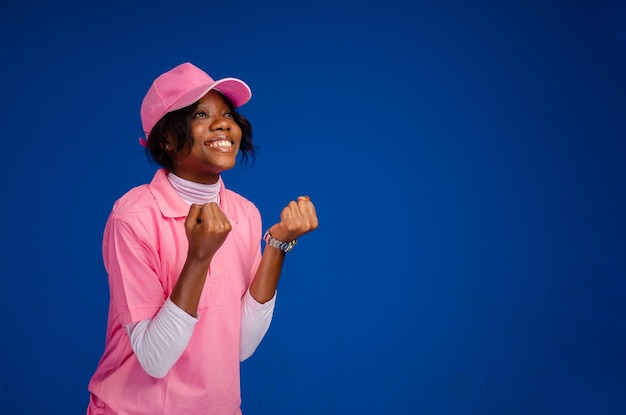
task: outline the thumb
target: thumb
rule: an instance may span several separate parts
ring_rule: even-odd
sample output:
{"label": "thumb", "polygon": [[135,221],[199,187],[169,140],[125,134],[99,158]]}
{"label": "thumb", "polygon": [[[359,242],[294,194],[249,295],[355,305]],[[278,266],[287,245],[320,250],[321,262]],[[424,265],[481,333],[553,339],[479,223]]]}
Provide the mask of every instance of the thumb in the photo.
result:
{"label": "thumb", "polygon": [[201,206],[196,204],[192,204],[190,207],[188,214],[185,220],[185,227],[187,228],[201,222],[202,212]]}

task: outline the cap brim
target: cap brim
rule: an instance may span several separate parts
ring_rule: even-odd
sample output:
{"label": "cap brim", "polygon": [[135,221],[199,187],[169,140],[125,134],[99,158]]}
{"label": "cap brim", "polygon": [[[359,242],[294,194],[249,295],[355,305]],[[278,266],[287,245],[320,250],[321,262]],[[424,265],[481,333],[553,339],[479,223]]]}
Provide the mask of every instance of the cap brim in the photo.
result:
{"label": "cap brim", "polygon": [[235,107],[237,108],[243,105],[251,99],[251,90],[246,83],[236,78],[223,78],[212,83],[198,86],[188,92],[171,105],[167,112],[171,112],[188,106],[199,100],[211,90],[216,90],[229,98]]}

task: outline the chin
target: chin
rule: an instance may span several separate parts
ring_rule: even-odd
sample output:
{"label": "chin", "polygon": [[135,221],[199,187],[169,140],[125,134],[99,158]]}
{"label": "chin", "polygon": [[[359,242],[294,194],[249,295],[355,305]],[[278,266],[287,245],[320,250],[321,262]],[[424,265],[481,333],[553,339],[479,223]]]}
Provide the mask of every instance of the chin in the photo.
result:
{"label": "chin", "polygon": [[221,163],[218,165],[220,170],[222,171],[226,171],[231,169],[235,167],[236,163],[237,162],[234,162],[230,163]]}

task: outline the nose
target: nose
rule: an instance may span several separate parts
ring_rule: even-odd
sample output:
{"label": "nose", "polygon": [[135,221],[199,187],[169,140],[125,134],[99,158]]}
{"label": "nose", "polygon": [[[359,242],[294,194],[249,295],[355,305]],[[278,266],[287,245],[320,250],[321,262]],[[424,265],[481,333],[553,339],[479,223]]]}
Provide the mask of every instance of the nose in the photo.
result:
{"label": "nose", "polygon": [[231,127],[233,121],[231,119],[224,116],[217,116],[213,121],[210,126],[211,130],[216,131],[220,130],[225,131],[230,131]]}

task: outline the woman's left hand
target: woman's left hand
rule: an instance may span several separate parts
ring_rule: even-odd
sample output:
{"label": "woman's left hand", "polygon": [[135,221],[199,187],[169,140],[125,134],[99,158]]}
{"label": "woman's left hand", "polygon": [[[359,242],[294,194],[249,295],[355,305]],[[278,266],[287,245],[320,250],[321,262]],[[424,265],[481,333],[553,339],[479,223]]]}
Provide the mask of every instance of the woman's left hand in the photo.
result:
{"label": "woman's left hand", "polygon": [[308,196],[299,196],[296,201],[290,201],[288,205],[282,210],[280,217],[280,222],[272,226],[269,231],[272,236],[278,240],[286,242],[294,240],[307,233],[314,230],[318,227],[318,222],[315,207]]}

